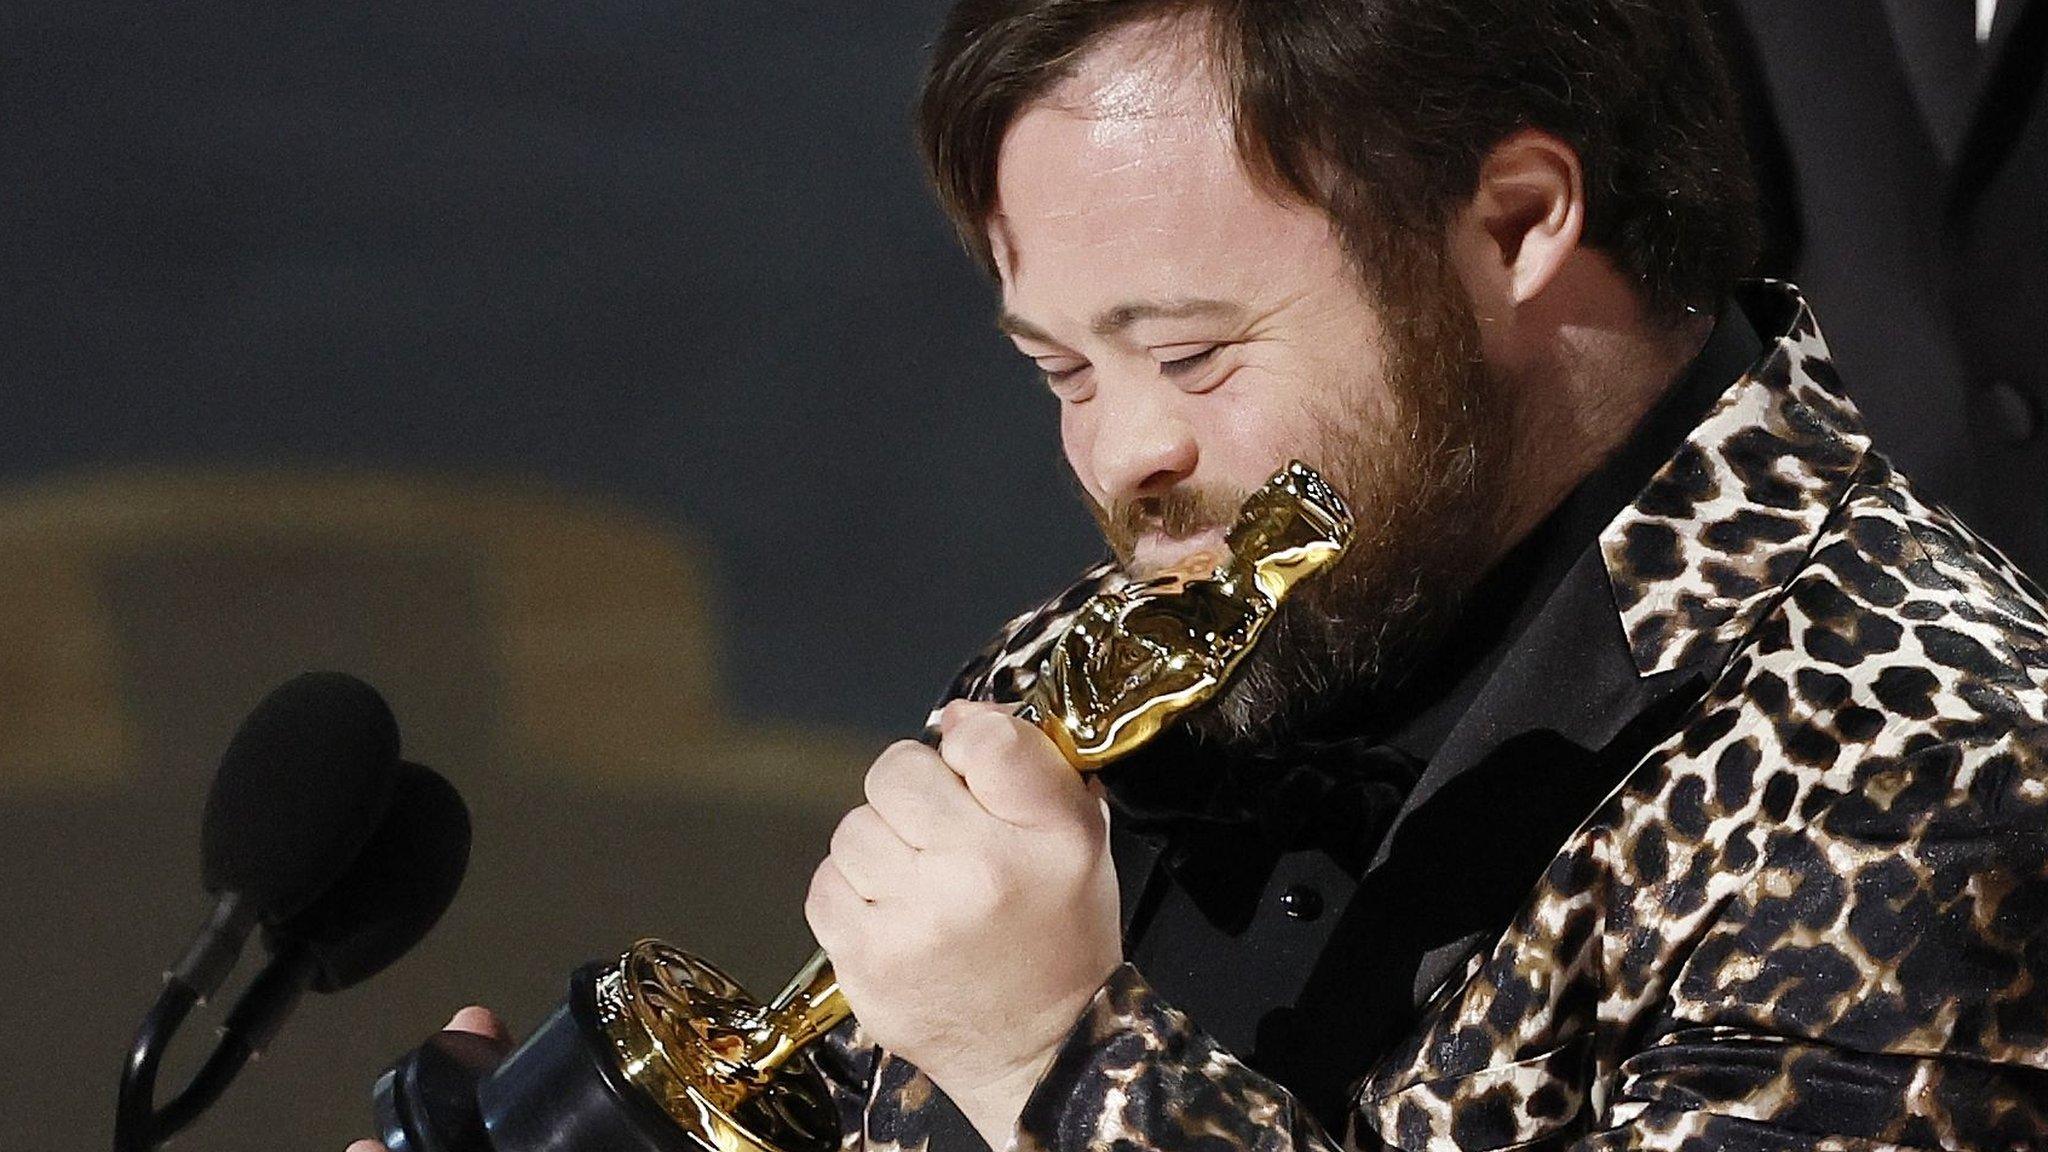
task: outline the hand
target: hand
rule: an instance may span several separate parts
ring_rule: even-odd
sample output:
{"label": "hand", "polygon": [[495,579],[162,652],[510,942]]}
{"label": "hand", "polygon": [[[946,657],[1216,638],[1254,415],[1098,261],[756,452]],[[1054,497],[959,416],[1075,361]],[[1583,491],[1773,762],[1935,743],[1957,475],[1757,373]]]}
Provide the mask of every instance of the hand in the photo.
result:
{"label": "hand", "polygon": [[1073,769],[1044,735],[995,705],[955,703],[941,713],[939,750],[906,740],[888,748],[865,778],[868,803],[844,817],[812,882],[805,910],[813,932],[830,956],[850,1006],[875,1042],[916,1065],[943,1088],[994,1147],[1003,1147],[1029,1093],[1096,991],[1121,961],[1117,882],[1108,849],[1108,813],[1098,790]]}
{"label": "hand", "polygon": [[[509,1054],[515,1045],[501,1020],[488,1009],[473,1005],[459,1010],[444,1027],[443,1031],[459,1031],[481,1036],[498,1045],[505,1054]],[[346,1152],[388,1152],[384,1145],[374,1140],[365,1139],[356,1141],[347,1146]]]}

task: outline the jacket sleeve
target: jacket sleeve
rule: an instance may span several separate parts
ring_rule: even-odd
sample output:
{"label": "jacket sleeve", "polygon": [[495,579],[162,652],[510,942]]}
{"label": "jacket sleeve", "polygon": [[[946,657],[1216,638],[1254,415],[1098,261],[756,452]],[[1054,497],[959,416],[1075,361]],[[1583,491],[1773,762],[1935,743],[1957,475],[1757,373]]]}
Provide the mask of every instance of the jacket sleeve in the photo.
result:
{"label": "jacket sleeve", "polygon": [[[1329,1138],[1281,1086],[1249,1070],[1157,995],[1133,966],[1125,963],[1100,988],[1022,1110],[1011,1146],[1013,1152],[1213,1148],[1262,1152],[1331,1152],[1346,1146]],[[810,1056],[833,1094],[845,1149],[950,1151],[970,1129],[923,1074],[903,1060],[889,1058],[869,1043],[851,1019],[816,1043]]]}
{"label": "jacket sleeve", "polygon": [[850,1018],[813,1043],[808,1050],[809,1058],[831,1094],[831,1102],[839,1122],[842,1148],[852,1149],[862,1147],[866,1112],[872,1094],[873,1082],[880,1053],[864,1036],[856,1019]]}
{"label": "jacket sleeve", "polygon": [[1842,770],[1800,799],[1776,771],[1725,785],[1756,800],[1724,823],[1665,821],[1643,827],[1695,833],[1680,850],[1668,839],[1606,835],[1604,819],[1572,843],[1570,898],[1534,902],[1474,969],[1426,1011],[1422,1027],[1376,1068],[1361,1101],[1365,1119],[1389,1144],[1406,1149],[1769,1150],[2048,1149],[2048,767],[2037,731],[1959,745],[1917,738],[1896,755],[1845,757]]}
{"label": "jacket sleeve", "polygon": [[1824,1145],[1852,1149],[2048,1148],[2048,821],[2037,747],[2017,741],[2000,749],[1922,748],[1916,755],[1865,765],[1855,786],[1804,827],[1778,829],[1765,840],[1761,866],[1725,906],[1675,975],[1663,1026],[1619,1060],[1601,1130],[1583,1137],[1584,1149],[1778,1149]]}
{"label": "jacket sleeve", "polygon": [[[1285,1152],[1384,1147],[1482,1152],[1511,1148],[1773,1152],[1818,1148],[1878,1152],[1968,1148],[2048,1150],[2048,785],[2034,741],[2014,739],[1987,750],[1931,746],[1859,767],[1851,787],[1801,820],[1754,825],[1754,859],[1722,858],[1742,878],[1703,908],[1687,949],[1666,962],[1620,960],[1626,919],[1594,931],[1610,944],[1575,969],[1569,1018],[1550,1043],[1504,1057],[1445,1010],[1483,983],[1492,965],[1511,972],[1548,959],[1508,944],[1441,994],[1429,1024],[1404,1043],[1473,1057],[1455,1074],[1395,1052],[1341,1138],[1324,1131],[1285,1089],[1246,1067],[1162,998],[1130,964],[1117,969],[1094,997],[1022,1110],[1012,1144],[1016,1152],[1222,1148]],[[885,1085],[875,1111],[891,1131],[919,1130],[930,1092],[894,1092]],[[1602,951],[1658,988],[1646,1004],[1622,1002],[1619,969],[1598,980]],[[1607,901],[1610,921],[1652,906],[1631,899]]]}
{"label": "jacket sleeve", "polygon": [[[1132,965],[1119,967],[1091,1001],[1022,1110],[1011,1146],[1018,1152],[1217,1148],[1317,1152],[1339,1148],[1659,1150],[1769,1152],[1814,1148],[1877,1152],[1967,1148],[2048,1149],[2048,824],[2036,825],[2027,805],[1990,813],[1966,793],[1947,806],[1912,793],[1947,786],[1957,769],[1933,750],[1874,770],[1901,774],[1859,790],[1804,826],[1779,826],[1765,837],[1759,861],[1676,965],[1658,1005],[1630,1013],[1624,1026],[1601,1026],[1586,1003],[1585,1025],[1556,1046],[1518,1061],[1483,1060],[1465,1074],[1409,1079],[1398,1092],[1372,1098],[1341,1140],[1322,1129],[1284,1088],[1244,1066],[1156,993]],[[888,1090],[878,1113],[892,1133],[918,1133],[932,1093]],[[1976,766],[1980,797],[2015,783],[2010,766],[1991,756]],[[1455,1027],[1440,1037],[1455,1048],[1466,1040]],[[1530,959],[1512,951],[1494,959],[1512,966]]]}
{"label": "jacket sleeve", "polygon": [[840,1122],[841,1148],[866,1152],[967,1152],[985,1147],[967,1119],[918,1068],[885,1052],[869,1041],[855,1020],[849,1020],[814,1044],[810,1058],[828,1086]]}
{"label": "jacket sleeve", "polygon": [[1022,1110],[1012,1146],[1017,1152],[1080,1152],[1085,1149],[1245,1149],[1260,1152],[1286,1152],[1334,1149],[1347,1146],[1328,1136],[1284,1088],[1247,1068],[1158,995],[1133,966],[1126,964],[1115,971],[1090,1004]]}

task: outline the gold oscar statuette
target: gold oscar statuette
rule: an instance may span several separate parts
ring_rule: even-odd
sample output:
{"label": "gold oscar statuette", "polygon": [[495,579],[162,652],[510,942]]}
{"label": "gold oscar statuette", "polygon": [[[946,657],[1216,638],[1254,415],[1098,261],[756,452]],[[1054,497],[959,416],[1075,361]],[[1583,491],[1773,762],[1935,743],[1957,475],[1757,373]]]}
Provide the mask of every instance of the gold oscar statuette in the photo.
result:
{"label": "gold oscar statuette", "polygon": [[[1226,538],[1228,555],[1212,567],[1203,556],[1181,570],[1126,584],[1089,601],[1051,650],[1017,713],[1047,734],[1079,772],[1093,771],[1128,753],[1218,692],[1295,586],[1336,563],[1350,541],[1354,523],[1344,503],[1315,471],[1293,461],[1248,497]],[[825,1152],[838,1146],[838,1122],[825,1087],[809,1062],[789,1058],[851,1015],[827,956],[819,951],[773,1001],[763,1004],[708,962],[660,942],[641,941],[596,982],[597,1014],[626,1078],[660,1106],[697,1148],[722,1152]]]}

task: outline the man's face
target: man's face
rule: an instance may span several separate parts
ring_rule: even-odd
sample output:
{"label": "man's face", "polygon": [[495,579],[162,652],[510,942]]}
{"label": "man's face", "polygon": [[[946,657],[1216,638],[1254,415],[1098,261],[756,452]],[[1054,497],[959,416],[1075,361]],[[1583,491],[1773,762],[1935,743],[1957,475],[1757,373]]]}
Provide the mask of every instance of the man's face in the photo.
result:
{"label": "man's face", "polygon": [[1015,119],[999,153],[997,210],[988,225],[1003,292],[1003,328],[1041,370],[1060,405],[1064,456],[1121,560],[1140,577],[1220,549],[1241,498],[1293,457],[1323,471],[1352,504],[1362,531],[1342,570],[1289,610],[1213,720],[1214,735],[1249,740],[1386,678],[1402,641],[1476,575],[1489,417],[1469,304],[1440,278],[1411,287],[1400,310],[1376,307],[1326,215],[1256,186],[1239,160],[1225,103],[1186,38],[1136,29],[1091,52],[1073,77]]}
{"label": "man's face", "polygon": [[[1395,417],[1381,367],[1382,333],[1326,217],[1308,207],[1282,205],[1246,177],[1236,153],[1229,120],[1212,85],[1186,73],[1183,50],[1128,34],[1095,53],[1075,78],[1016,118],[999,155],[999,209],[990,226],[1003,289],[1004,325],[1021,352],[1035,360],[1061,404],[1064,456],[1090,499],[1101,509],[1141,511],[1173,493],[1199,493],[1235,501],[1291,457],[1314,448],[1327,420],[1341,414],[1359,428],[1389,428]],[[1137,572],[1158,570],[1198,549],[1221,548],[1221,524],[1160,523],[1156,515],[1127,541],[1126,559]]]}

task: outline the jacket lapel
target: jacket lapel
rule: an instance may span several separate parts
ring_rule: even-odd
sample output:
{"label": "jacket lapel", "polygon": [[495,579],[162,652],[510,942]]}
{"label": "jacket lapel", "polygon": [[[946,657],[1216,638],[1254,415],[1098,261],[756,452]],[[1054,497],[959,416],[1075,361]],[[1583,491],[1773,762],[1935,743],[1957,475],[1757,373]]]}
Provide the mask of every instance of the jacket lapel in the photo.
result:
{"label": "jacket lapel", "polygon": [[1925,130],[1942,164],[1951,212],[1963,209],[2009,151],[2032,110],[2041,81],[2048,34],[2048,3],[2043,0],[1999,0],[1987,41],[1977,44],[1974,31],[1974,0],[1883,0],[1884,13]]}
{"label": "jacket lapel", "polygon": [[1999,0],[1989,35],[1984,46],[1984,58],[1994,70],[2000,66],[2004,54],[2012,48],[2015,42],[2015,34],[2025,13],[2031,8],[2040,8],[2039,0]]}

